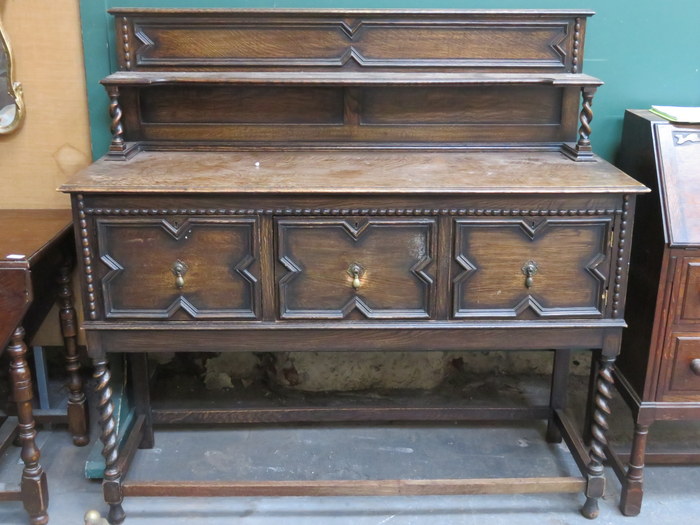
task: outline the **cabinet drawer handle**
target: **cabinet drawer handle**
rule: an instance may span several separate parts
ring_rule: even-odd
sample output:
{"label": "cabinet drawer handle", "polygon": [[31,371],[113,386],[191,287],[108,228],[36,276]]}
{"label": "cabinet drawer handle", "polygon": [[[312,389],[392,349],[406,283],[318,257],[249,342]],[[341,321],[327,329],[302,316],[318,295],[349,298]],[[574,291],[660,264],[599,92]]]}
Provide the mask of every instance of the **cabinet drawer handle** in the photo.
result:
{"label": "cabinet drawer handle", "polygon": [[175,283],[176,288],[181,290],[185,285],[185,281],[184,277],[188,270],[187,266],[183,261],[177,260],[172,267],[172,273],[176,276]]}
{"label": "cabinet drawer handle", "polygon": [[693,373],[697,375],[700,375],[700,358],[696,358],[691,360],[690,364],[690,368]]}
{"label": "cabinet drawer handle", "polygon": [[527,288],[531,288],[533,284],[533,277],[538,271],[538,266],[536,262],[532,261],[528,261],[521,269],[522,273],[526,276],[525,285]]}
{"label": "cabinet drawer handle", "polygon": [[358,263],[352,263],[348,268],[347,272],[352,278],[352,285],[355,290],[358,290],[362,285],[360,278],[365,272],[364,268]]}

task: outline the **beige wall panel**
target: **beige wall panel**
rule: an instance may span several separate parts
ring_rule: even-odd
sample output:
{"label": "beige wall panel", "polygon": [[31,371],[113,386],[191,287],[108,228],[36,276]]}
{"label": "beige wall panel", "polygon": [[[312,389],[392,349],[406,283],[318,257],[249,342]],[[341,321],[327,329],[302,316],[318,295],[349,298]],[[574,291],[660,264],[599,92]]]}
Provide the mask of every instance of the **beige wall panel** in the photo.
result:
{"label": "beige wall panel", "polygon": [[70,206],[67,196],[56,192],[56,188],[78,170],[90,163],[90,144],[78,0],[0,0],[0,15],[13,48],[16,80],[22,82],[26,107],[26,118],[20,129],[11,135],[0,135],[0,178],[3,188],[0,208],[66,208]]}

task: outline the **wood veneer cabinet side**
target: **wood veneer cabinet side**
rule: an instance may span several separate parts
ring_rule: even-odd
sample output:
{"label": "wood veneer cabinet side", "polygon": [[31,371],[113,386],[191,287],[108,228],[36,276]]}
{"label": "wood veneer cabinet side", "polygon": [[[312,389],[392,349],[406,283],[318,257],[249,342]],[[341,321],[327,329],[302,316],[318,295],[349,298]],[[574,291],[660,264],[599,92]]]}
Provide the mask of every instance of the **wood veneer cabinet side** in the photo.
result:
{"label": "wood veneer cabinet side", "polygon": [[[668,275],[664,257],[665,240],[653,137],[653,124],[656,119],[650,120],[649,115],[631,111],[626,113],[623,128],[623,142],[617,162],[618,167],[633,176],[652,190],[650,194],[640,196],[637,201],[632,253],[630,263],[628,297],[625,318],[629,326],[623,333],[621,354],[616,362],[616,369],[623,374],[634,388],[638,396],[647,402],[654,399],[660,358],[660,352],[651,353],[653,341],[663,336],[665,329],[665,317],[660,315],[665,308],[664,300]],[[649,365],[657,362],[657,366]]]}
{"label": "wood veneer cabinet side", "polygon": [[661,420],[700,420],[700,331],[696,312],[700,301],[700,289],[697,285],[700,260],[700,234],[697,203],[700,195],[697,173],[698,146],[700,127],[669,123],[647,111],[629,110],[625,115],[621,152],[618,165],[652,189],[652,194],[639,199],[631,261],[627,317],[628,327],[623,333],[621,354],[616,364],[617,386],[632,410],[635,426],[629,463],[626,467],[610,447],[607,454],[622,485],[620,507],[624,515],[640,514],[643,496],[644,464],[646,460],[662,463],[684,463],[700,460],[700,453],[672,451],[646,455],[647,437],[654,422]]}

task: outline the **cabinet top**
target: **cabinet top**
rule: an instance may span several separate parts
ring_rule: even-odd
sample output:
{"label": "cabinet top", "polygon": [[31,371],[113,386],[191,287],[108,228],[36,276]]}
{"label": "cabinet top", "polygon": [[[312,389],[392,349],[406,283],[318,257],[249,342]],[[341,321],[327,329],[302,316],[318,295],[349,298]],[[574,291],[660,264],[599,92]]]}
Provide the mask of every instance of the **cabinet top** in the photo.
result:
{"label": "cabinet top", "polygon": [[592,162],[572,162],[557,152],[516,152],[394,151],[366,150],[330,151],[163,152],[143,151],[128,161],[98,160],[61,187],[61,191],[73,193],[90,192],[228,193],[249,194],[442,194],[531,193],[638,193],[647,191],[644,186],[603,160],[597,158]]}

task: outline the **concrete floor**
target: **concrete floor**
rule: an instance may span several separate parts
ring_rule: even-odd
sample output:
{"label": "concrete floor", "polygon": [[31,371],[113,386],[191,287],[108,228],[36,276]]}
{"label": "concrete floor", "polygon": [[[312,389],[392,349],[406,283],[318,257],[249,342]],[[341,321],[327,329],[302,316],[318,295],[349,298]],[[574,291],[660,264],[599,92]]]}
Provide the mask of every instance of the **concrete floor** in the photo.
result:
{"label": "concrete floor", "polygon": [[[365,425],[304,426],[219,428],[206,430],[182,429],[157,429],[155,449],[139,451],[129,477],[145,479],[353,479],[577,475],[576,467],[564,446],[544,443],[544,421],[511,424]],[[335,525],[491,524],[562,525],[590,523],[577,512],[584,499],[581,494],[548,494],[540,495],[508,495],[396,497],[164,498],[129,498],[124,502],[128,524],[179,525],[244,523],[254,525],[304,524]],[[607,470],[608,483],[597,524],[700,524],[700,466],[651,466],[646,469],[646,491],[642,514],[636,518],[623,517],[618,510],[619,486],[611,471]],[[41,462],[48,474],[50,495],[50,523],[57,525],[79,525],[86,510],[95,508],[105,513],[99,482],[84,480],[83,467],[90,447],[74,448],[64,428],[40,432]],[[650,449],[696,447],[700,430],[696,424],[660,424],[652,428]],[[616,442],[623,441],[631,430],[631,417],[619,401],[615,403],[612,432]],[[10,450],[0,462],[0,482],[16,483],[21,472],[17,450]],[[11,525],[28,523],[20,502],[0,503],[0,524]],[[533,383],[530,377],[511,379],[512,391],[538,398],[546,391],[546,380]],[[579,404],[585,381],[581,379],[572,387],[572,406]]]}

